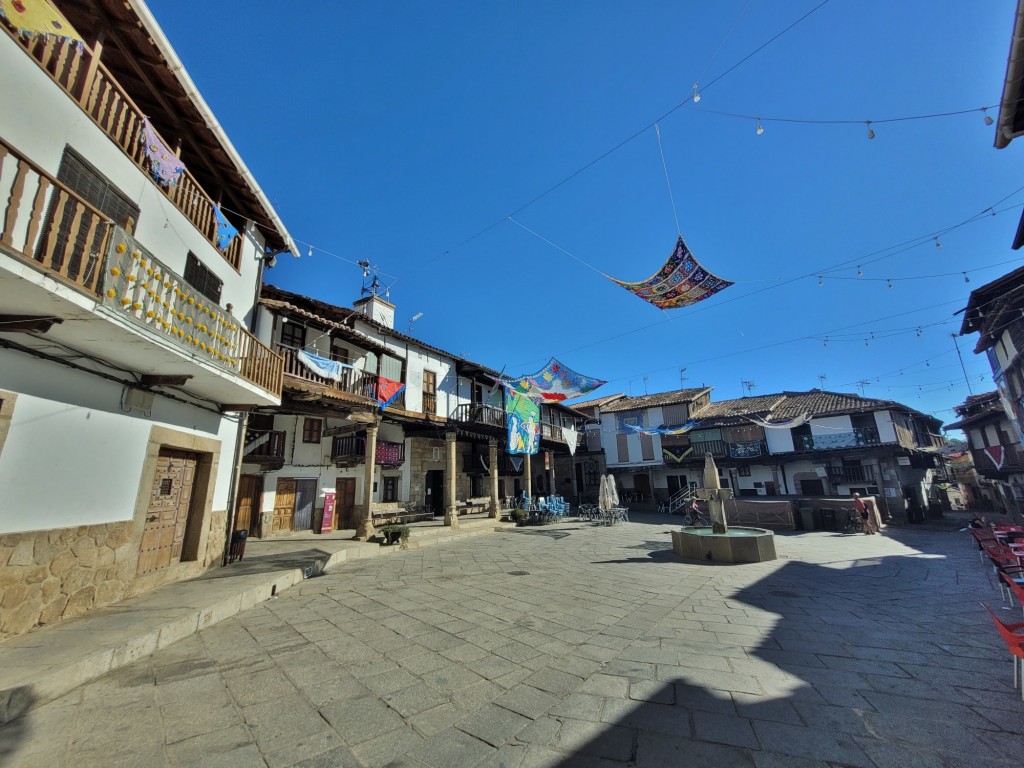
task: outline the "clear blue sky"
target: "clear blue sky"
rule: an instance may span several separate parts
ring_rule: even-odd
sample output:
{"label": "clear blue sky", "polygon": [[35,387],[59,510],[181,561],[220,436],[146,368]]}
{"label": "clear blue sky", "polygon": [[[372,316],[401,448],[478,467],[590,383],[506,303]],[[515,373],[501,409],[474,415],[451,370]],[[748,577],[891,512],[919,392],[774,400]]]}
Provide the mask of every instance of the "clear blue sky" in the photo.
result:
{"label": "clear blue sky", "polygon": [[[536,371],[552,354],[580,372],[610,380],[594,394],[658,392],[683,386],[714,385],[714,399],[739,397],[742,379],[756,382],[753,394],[818,387],[853,392],[861,379],[869,396],[895,399],[949,421],[968,391],[950,338],[970,290],[1024,263],[1010,247],[1021,208],[977,221],[902,252],[883,250],[959,224],[1024,186],[1019,143],[998,151],[982,113],[872,125],[877,138],[868,141],[866,126],[775,122],[771,119],[875,121],[980,108],[1000,101],[1015,2],[832,0],[690,101],[693,81],[709,83],[820,3],[816,0],[729,0],[711,3],[651,2],[281,2],[222,0],[197,6],[172,0],[150,0],[150,6],[198,86],[296,239],[313,247],[313,256],[282,257],[266,279],[281,287],[348,307],[360,294],[359,258],[378,265],[396,306],[399,331],[419,311],[414,336],[515,375]],[[700,261],[737,285],[694,307],[662,312],[600,276],[598,271],[626,280],[643,280],[660,268],[678,236],[652,122],[682,103],[660,122],[662,144],[683,236]],[[970,354],[977,337],[959,339],[974,393],[994,389],[984,357]],[[572,254],[574,259],[504,219],[515,212],[515,220]],[[531,204],[541,194],[592,162],[590,167]],[[764,135],[756,135],[754,116],[763,116]],[[1000,207],[1024,204],[1023,192]]]}

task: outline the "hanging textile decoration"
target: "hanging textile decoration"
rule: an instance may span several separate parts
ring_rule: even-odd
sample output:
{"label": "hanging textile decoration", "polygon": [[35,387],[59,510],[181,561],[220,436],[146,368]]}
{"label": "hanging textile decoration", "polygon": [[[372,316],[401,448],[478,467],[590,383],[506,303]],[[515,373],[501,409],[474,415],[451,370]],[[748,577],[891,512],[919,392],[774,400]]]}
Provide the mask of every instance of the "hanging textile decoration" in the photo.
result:
{"label": "hanging textile decoration", "polygon": [[692,430],[697,424],[697,420],[692,420],[681,426],[674,426],[646,427],[627,423],[623,425],[638,433],[649,435],[680,435],[685,434]]}
{"label": "hanging textile decoration", "polygon": [[297,359],[307,368],[315,374],[322,377],[330,379],[338,383],[342,382],[342,367],[348,368],[352,367],[337,361],[326,358],[315,354],[309,353],[303,350],[298,350],[296,354]]}
{"label": "hanging textile decoration", "polygon": [[232,226],[224,216],[219,206],[215,204],[214,209],[217,231],[216,237],[218,249],[222,251],[226,250],[238,232],[236,228]]}
{"label": "hanging textile decoration", "polygon": [[400,466],[403,462],[402,451],[403,447],[403,443],[396,443],[379,441],[376,443],[375,456],[376,463],[388,466]]}
{"label": "hanging textile decoration", "polygon": [[680,236],[673,252],[660,270],[645,281],[639,282],[629,282],[611,279],[642,299],[662,309],[672,309],[691,305],[703,300],[732,285],[732,282],[718,277],[711,273],[696,260]]}
{"label": "hanging textile decoration", "polygon": [[666,459],[676,463],[682,462],[685,458],[691,454],[693,450],[693,446],[663,446],[662,449],[663,454]]}
{"label": "hanging textile decoration", "polygon": [[993,463],[996,470],[1000,470],[1002,468],[1004,461],[1004,446],[990,446],[983,449],[985,453]]}
{"label": "hanging textile decoration", "polygon": [[498,383],[505,387],[509,392],[519,394],[538,402],[559,402],[585,394],[603,385],[606,381],[580,374],[565,366],[552,357],[545,367],[536,373],[513,379],[498,379]]}
{"label": "hanging textile decoration", "polygon": [[405,384],[378,376],[377,392],[376,397],[382,410],[385,409],[395,401],[405,388]]}
{"label": "hanging textile decoration", "polygon": [[32,37],[37,36],[62,38],[81,46],[83,41],[80,35],[59,11],[47,0],[0,0],[0,15],[23,35]]}
{"label": "hanging textile decoration", "polygon": [[149,172],[153,179],[159,184],[165,187],[169,187],[176,183],[181,174],[185,172],[185,166],[181,161],[164,143],[157,133],[148,119],[143,117],[143,127],[140,138],[144,146],[144,153],[149,162]]}
{"label": "hanging textile decoration", "polygon": [[506,394],[506,405],[508,440],[506,454],[523,454],[532,455],[537,453],[539,448],[540,416],[539,405],[528,398],[509,391]]}
{"label": "hanging textile decoration", "polygon": [[509,459],[516,473],[521,472],[523,463],[523,459],[522,456],[509,456]]}
{"label": "hanging textile decoration", "polygon": [[748,421],[760,427],[768,429],[791,429],[802,425],[811,419],[810,414],[805,413],[786,421],[770,422],[751,416],[746,417]]}
{"label": "hanging textile decoration", "polygon": [[578,431],[570,427],[561,426],[562,436],[568,447],[571,456],[574,456],[577,448],[578,438]]}

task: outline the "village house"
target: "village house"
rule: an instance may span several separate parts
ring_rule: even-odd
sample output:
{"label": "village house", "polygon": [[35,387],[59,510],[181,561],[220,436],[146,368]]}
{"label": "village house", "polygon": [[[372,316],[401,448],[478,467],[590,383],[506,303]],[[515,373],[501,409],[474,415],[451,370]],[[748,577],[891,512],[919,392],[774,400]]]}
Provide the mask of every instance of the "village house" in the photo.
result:
{"label": "village house", "polygon": [[500,516],[506,500],[528,489],[547,495],[555,485],[555,456],[569,453],[564,426],[578,442],[578,414],[558,404],[540,406],[539,453],[530,457],[509,455],[506,450],[507,418],[499,371],[441,350],[394,328],[395,308],[374,283],[364,284],[362,295],[350,309],[264,285],[257,317],[257,336],[286,359],[281,405],[259,407],[249,414],[235,527],[262,538],[293,531],[353,531],[357,538],[368,538],[382,522],[415,522],[444,516],[444,525],[458,526],[460,515]]}
{"label": "village house", "polygon": [[193,576],[224,561],[233,500],[242,411],[279,404],[284,360],[248,332],[264,268],[294,246],[274,210],[188,76],[157,23],[142,2],[78,2],[52,0],[53,16],[44,29],[20,28],[15,17],[0,18],[0,288],[0,605],[0,637],[73,616],[168,582]]}

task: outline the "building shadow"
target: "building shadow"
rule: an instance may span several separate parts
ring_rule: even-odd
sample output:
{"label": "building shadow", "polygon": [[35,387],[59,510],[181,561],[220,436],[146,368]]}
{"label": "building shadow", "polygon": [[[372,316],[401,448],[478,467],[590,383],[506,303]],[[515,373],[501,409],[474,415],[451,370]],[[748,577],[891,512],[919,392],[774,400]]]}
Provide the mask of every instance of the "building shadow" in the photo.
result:
{"label": "building shadow", "polygon": [[27,687],[20,687],[0,692],[0,766],[7,765],[17,753],[23,743],[27,743],[32,734],[29,718],[24,717],[36,703],[36,698]]}
{"label": "building shadow", "polygon": [[[539,744],[524,734],[536,764],[566,766],[800,766],[999,766],[1015,764],[1024,732],[1024,704],[1013,687],[1006,651],[978,601],[1000,605],[1000,592],[964,535],[895,530],[888,535],[902,546],[897,555],[850,557],[846,537],[818,551],[818,561],[776,561],[775,567],[710,564],[720,570],[676,607],[648,625],[580,688],[549,712],[547,731]],[[599,562],[611,564],[651,562],[679,570],[681,582],[697,563],[679,560],[661,540],[637,545],[647,555]],[[751,582],[750,567],[763,574]]]}

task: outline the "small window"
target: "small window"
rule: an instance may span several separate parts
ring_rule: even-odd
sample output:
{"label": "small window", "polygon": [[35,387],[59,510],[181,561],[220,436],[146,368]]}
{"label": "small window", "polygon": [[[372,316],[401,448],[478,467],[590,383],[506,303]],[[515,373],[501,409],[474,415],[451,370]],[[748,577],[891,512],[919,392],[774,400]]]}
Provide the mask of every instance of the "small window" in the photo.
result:
{"label": "small window", "polygon": [[160,484],[159,493],[160,496],[165,496],[170,495],[172,491],[172,487],[173,483],[172,478],[168,477],[162,480]]}
{"label": "small window", "polygon": [[304,419],[303,428],[303,443],[320,443],[322,434],[322,421],[318,418],[307,418]]}
{"label": "small window", "polygon": [[332,339],[330,356],[332,360],[346,364],[351,364],[350,353],[348,349],[340,339]]}
{"label": "small window", "polygon": [[[738,467],[738,472],[739,476],[743,477],[747,477],[751,476],[751,470],[749,466],[744,466],[742,465]],[[760,484],[755,483],[756,486]]]}
{"label": "small window", "polygon": [[220,304],[223,282],[204,264],[190,251],[187,256],[184,279],[197,291],[215,303]]}
{"label": "small window", "polygon": [[292,322],[287,322],[282,325],[281,330],[281,345],[299,349],[305,348],[306,330],[304,325],[299,324]]}
{"label": "small window", "polygon": [[391,502],[395,502],[398,500],[397,496],[398,478],[393,476],[383,476],[383,488],[381,501],[385,503]]}

